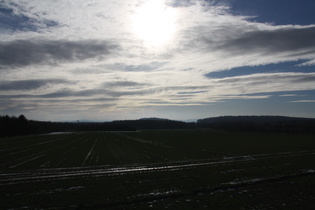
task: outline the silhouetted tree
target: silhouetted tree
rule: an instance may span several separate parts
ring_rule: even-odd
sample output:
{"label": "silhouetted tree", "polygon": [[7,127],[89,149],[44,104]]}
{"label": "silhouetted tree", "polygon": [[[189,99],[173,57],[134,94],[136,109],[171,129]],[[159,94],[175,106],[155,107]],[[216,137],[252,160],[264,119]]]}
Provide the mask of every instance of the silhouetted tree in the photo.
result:
{"label": "silhouetted tree", "polygon": [[29,133],[29,129],[28,122],[27,118],[23,115],[21,114],[17,119],[17,133],[20,135],[25,135]]}
{"label": "silhouetted tree", "polygon": [[14,116],[10,116],[6,115],[4,116],[0,116],[0,125],[1,127],[0,136],[7,136],[24,135],[29,134],[29,126],[27,118],[23,115],[21,115],[17,118]]}

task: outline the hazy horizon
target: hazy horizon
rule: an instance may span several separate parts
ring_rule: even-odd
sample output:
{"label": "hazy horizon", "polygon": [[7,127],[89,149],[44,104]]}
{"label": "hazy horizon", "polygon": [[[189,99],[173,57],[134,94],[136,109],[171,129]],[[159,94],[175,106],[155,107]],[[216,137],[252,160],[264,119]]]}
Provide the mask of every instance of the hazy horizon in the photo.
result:
{"label": "hazy horizon", "polygon": [[292,0],[241,1],[229,0],[222,1],[212,0],[150,0],[146,1],[134,0],[96,1],[92,0],[64,1],[49,1],[31,0],[27,1],[11,0],[2,0],[0,6],[0,115],[18,115],[23,114],[29,119],[47,121],[74,121],[78,120],[107,121],[153,117],[184,121],[219,116],[264,115],[315,118],[315,2],[307,0],[296,1]]}
{"label": "hazy horizon", "polygon": [[201,120],[213,118],[233,118],[254,117],[262,117],[286,118],[290,118],[295,119],[293,118],[300,119],[315,119],[315,118],[309,117],[296,117],[290,116],[270,115],[228,115],[212,116],[200,118],[181,120],[169,118],[160,118],[152,116],[145,117],[141,118],[133,118],[127,119],[129,118],[124,119],[100,120],[81,119],[71,120],[44,120],[38,120],[29,118],[23,114],[19,114],[19,115],[9,115],[9,117],[14,117],[18,118],[21,115],[25,116],[27,120],[36,121],[42,121],[66,123],[68,122],[73,123],[71,122],[86,123],[100,123],[104,122],[123,121],[128,121],[149,120],[166,120],[182,122],[191,123],[195,122],[195,123],[199,120]]}

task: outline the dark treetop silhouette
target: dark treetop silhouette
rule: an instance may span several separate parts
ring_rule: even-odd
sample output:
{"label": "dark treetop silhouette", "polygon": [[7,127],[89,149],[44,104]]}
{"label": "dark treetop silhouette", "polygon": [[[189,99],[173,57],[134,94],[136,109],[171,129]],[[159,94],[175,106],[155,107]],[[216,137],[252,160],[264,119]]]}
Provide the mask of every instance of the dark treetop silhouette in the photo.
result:
{"label": "dark treetop silhouette", "polygon": [[6,116],[0,116],[0,121],[1,129],[0,136],[10,136],[47,133],[54,132],[77,131],[134,131],[144,129],[210,129],[232,131],[269,132],[301,133],[315,133],[315,119],[286,117],[278,116],[228,116],[200,119],[195,122],[187,122],[164,119],[156,118],[145,118],[137,120],[125,120],[106,122],[52,122],[28,120],[23,114],[18,117],[5,115]]}

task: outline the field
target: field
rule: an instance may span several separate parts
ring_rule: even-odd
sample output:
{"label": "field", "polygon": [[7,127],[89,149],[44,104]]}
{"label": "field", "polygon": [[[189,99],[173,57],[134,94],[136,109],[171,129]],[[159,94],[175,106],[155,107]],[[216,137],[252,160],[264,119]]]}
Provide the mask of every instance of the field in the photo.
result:
{"label": "field", "polygon": [[314,135],[293,135],[266,133],[239,133],[205,130],[147,130],[135,132],[95,132],[54,134],[4,138],[0,139],[0,194],[0,204],[1,209],[149,209],[310,209],[315,209],[315,140]]}

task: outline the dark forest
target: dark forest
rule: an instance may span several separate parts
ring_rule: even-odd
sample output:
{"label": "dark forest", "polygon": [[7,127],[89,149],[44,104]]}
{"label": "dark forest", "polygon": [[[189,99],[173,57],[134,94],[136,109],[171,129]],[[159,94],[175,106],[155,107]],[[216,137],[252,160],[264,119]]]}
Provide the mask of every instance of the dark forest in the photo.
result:
{"label": "dark forest", "polygon": [[272,132],[295,133],[315,133],[315,119],[307,118],[299,118],[276,116],[225,116],[200,119],[195,122],[187,122],[155,118],[147,118],[135,120],[125,120],[106,122],[54,122],[29,120],[23,115],[17,116],[0,116],[1,133],[0,134],[1,137],[23,135],[40,134],[56,132],[72,132],[95,131],[134,131],[146,129],[208,129],[228,131],[257,132]]}

